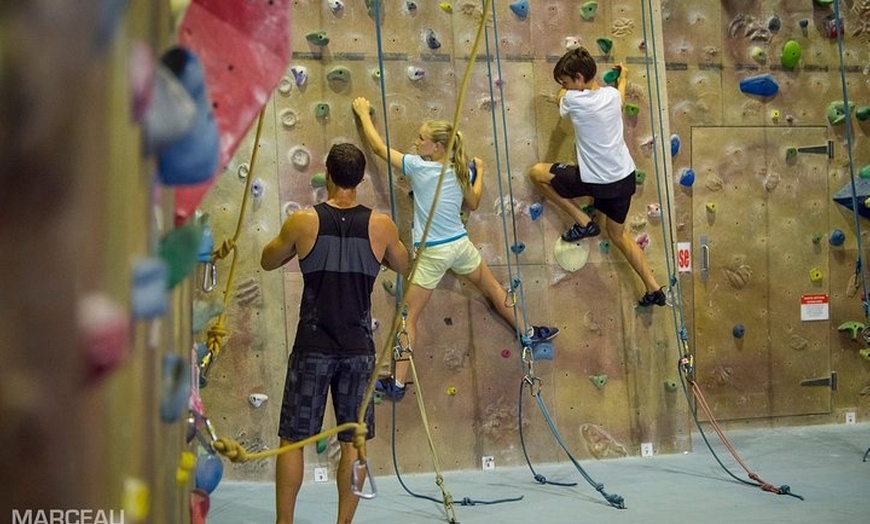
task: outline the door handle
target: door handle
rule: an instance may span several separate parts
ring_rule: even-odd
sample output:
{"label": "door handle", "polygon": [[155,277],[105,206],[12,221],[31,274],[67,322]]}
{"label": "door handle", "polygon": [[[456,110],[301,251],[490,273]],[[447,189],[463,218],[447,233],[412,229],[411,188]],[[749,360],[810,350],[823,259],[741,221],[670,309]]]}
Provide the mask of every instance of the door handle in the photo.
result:
{"label": "door handle", "polygon": [[703,283],[709,280],[709,266],[710,260],[709,241],[707,235],[701,235],[699,243],[700,243],[700,279]]}

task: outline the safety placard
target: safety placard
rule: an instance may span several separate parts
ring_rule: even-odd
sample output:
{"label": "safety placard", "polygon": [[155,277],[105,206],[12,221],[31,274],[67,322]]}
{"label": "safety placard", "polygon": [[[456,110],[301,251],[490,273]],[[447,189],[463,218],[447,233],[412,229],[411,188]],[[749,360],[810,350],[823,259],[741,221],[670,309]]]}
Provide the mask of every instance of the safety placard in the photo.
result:
{"label": "safety placard", "polygon": [[686,273],[691,272],[691,242],[677,242],[677,264],[679,273]]}
{"label": "safety placard", "polygon": [[801,321],[810,321],[829,320],[829,299],[828,295],[822,294],[816,294],[812,295],[801,295],[800,301],[801,317]]}

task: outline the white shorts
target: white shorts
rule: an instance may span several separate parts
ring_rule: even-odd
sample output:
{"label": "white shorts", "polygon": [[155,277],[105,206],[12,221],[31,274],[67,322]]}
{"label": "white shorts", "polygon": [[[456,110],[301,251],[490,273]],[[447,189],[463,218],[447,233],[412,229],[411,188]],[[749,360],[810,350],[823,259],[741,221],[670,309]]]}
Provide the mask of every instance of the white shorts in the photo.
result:
{"label": "white shorts", "polygon": [[467,275],[473,272],[480,266],[482,259],[477,249],[466,235],[461,238],[444,244],[426,247],[418,257],[416,269],[412,279],[412,283],[429,290],[435,289],[446,272],[450,270],[459,275]]}

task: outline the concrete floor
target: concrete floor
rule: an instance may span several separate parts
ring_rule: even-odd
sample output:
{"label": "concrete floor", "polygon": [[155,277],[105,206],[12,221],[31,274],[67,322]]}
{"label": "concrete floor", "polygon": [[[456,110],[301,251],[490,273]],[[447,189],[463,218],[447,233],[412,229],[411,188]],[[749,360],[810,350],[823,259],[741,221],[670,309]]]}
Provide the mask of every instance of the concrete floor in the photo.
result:
{"label": "concrete floor", "polygon": [[[686,521],[720,524],[747,523],[870,524],[870,462],[861,462],[870,443],[870,423],[737,431],[726,433],[748,467],[774,486],[786,484],[805,500],[768,493],[733,480],[718,465],[698,435],[694,435],[694,453],[580,463],[609,492],[624,496],[626,509],[613,509],[580,475],[570,462],[534,466],[550,481],[579,483],[573,487],[544,486],[534,481],[528,467],[497,468],[493,471],[444,472],[445,487],[454,496],[456,521],[463,524],[564,523],[591,522],[665,524]],[[378,497],[361,501],[354,522],[358,524],[400,523],[405,524],[447,522],[443,505],[407,495],[395,476],[376,478]],[[208,524],[274,523],[274,484],[268,483],[224,482],[212,494]],[[323,484],[305,483],[296,509],[296,524],[329,524],[335,521],[336,492],[334,482]],[[413,491],[438,499],[440,493],[431,474],[403,475],[402,480]],[[744,472],[718,442],[715,434],[707,433],[720,459],[738,478],[747,479]],[[460,505],[463,499],[486,501],[523,496],[522,501],[496,504]]]}

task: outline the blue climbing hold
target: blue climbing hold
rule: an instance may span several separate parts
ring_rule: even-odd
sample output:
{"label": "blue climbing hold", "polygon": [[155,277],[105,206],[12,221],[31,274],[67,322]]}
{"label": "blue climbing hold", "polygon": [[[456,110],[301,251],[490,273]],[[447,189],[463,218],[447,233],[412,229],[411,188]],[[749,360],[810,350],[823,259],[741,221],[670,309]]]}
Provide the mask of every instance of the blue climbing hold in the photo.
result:
{"label": "blue climbing hold", "polygon": [[675,134],[670,137],[671,151],[671,156],[673,157],[677,155],[680,151],[681,143],[680,137],[676,134]]}
{"label": "blue climbing hold", "polygon": [[[856,213],[865,218],[870,219],[870,209],[864,203],[870,196],[870,179],[862,177],[855,180],[855,186],[854,199],[853,198],[852,184],[848,183],[833,196],[833,201]],[[853,209],[853,200],[857,200],[858,206],[858,210]]]}
{"label": "blue climbing hold", "polygon": [[539,360],[553,360],[554,354],[554,347],[552,342],[540,342],[538,343],[532,344],[532,352],[534,359]]}
{"label": "blue climbing hold", "polygon": [[526,246],[523,242],[517,242],[511,246],[511,251],[517,255],[521,254],[524,250]]}
{"label": "blue climbing hold", "polygon": [[745,333],[745,326],[741,324],[736,324],[733,328],[732,333],[734,337],[738,339],[743,338],[743,337]]}
{"label": "blue climbing hold", "polygon": [[687,168],[682,171],[679,181],[679,184],[685,187],[692,187],[695,181],[695,174],[692,168]]}
{"label": "blue climbing hold", "polygon": [[468,162],[469,176],[469,184],[472,185],[475,183],[477,176],[477,171],[475,162],[472,160]]}
{"label": "blue climbing hold", "polygon": [[741,80],[739,85],[741,92],[747,94],[767,97],[775,95],[778,91],[779,87],[775,79],[770,74],[763,74],[750,77]]}
{"label": "blue climbing hold", "polygon": [[842,246],[846,240],[845,234],[842,230],[838,229],[834,229],[831,233],[829,237],[829,241],[830,245],[837,247]]}
{"label": "blue climbing hold", "polygon": [[163,356],[162,389],[160,407],[160,419],[166,423],[172,423],[178,420],[187,412],[191,389],[190,384],[190,366],[188,358],[174,353],[168,353]]}
{"label": "blue climbing hold", "polygon": [[527,0],[520,0],[509,5],[512,12],[522,19],[526,18],[528,14],[528,4]]}
{"label": "blue climbing hold", "polygon": [[434,31],[435,30],[429,30],[426,39],[427,45],[430,49],[435,50],[440,48],[442,44],[441,44]]}
{"label": "blue climbing hold", "polygon": [[197,458],[195,470],[195,483],[197,489],[201,489],[210,494],[214,491],[220,482],[223,472],[223,464],[221,458],[215,454],[203,454]]}
{"label": "blue climbing hold", "polygon": [[543,207],[541,203],[534,203],[529,206],[529,212],[530,216],[533,221],[540,217],[543,212]]}

